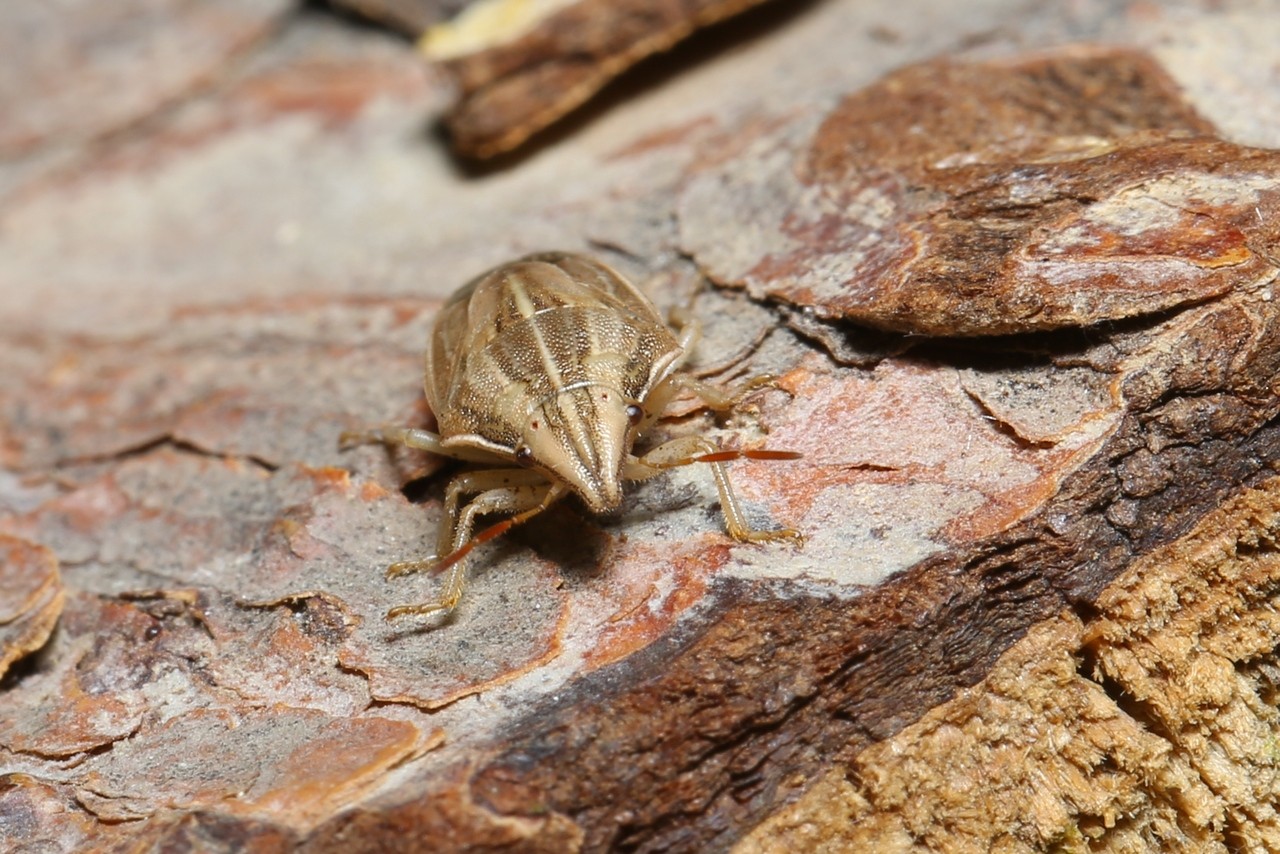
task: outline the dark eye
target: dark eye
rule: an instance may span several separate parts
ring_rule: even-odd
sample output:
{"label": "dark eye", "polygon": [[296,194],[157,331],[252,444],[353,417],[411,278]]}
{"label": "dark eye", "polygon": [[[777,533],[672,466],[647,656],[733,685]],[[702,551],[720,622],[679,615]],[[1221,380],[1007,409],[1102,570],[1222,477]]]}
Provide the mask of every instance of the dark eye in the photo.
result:
{"label": "dark eye", "polygon": [[521,446],[515,449],[515,461],[522,466],[530,466],[533,461],[533,453],[529,447],[525,446]]}
{"label": "dark eye", "polygon": [[625,412],[629,421],[632,426],[638,425],[644,416],[644,411],[638,404],[631,404],[626,407]]}

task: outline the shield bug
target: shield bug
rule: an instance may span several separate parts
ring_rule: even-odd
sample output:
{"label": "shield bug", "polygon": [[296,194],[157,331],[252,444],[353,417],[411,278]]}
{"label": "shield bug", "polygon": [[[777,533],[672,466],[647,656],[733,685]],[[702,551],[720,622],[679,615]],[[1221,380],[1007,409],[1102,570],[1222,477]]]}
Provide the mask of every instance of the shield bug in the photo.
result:
{"label": "shield bug", "polygon": [[[530,255],[487,272],[464,286],[447,301],[434,321],[424,361],[426,399],[437,419],[439,431],[392,427],[342,434],[342,446],[373,442],[404,445],[476,465],[452,478],[446,489],[437,556],[391,564],[387,578],[425,570],[449,570],[439,601],[392,608],[387,618],[452,610],[462,595],[466,556],[479,544],[492,539],[574,493],[593,514],[609,513],[621,506],[623,481],[643,481],[673,467],[702,463],[711,467],[729,534],[738,542],[803,541],[796,529],[755,530],[746,522],[724,463],[740,457],[767,460],[796,459],[797,453],[761,450],[724,450],[701,435],[676,438],[637,456],[631,451],[678,393],[687,390],[717,412],[731,409],[750,391],[773,384],[770,377],[756,377],[731,390],[721,390],[678,370],[698,338],[699,326],[685,311],[673,314],[674,332],[642,293],[613,269],[582,255],[557,252]],[[477,518],[492,514],[507,517],[477,533]]]}

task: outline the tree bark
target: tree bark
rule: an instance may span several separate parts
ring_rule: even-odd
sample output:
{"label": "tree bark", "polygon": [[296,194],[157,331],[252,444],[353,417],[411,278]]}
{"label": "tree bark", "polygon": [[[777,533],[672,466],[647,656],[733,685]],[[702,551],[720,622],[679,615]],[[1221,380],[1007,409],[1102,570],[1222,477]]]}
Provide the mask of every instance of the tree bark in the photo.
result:
{"label": "tree bark", "polygon": [[[212,22],[176,3],[143,28],[137,12],[0,10],[0,48],[28,73],[0,101],[0,437],[0,848],[259,851],[442,850],[1276,850],[1275,769],[1280,503],[1280,315],[1273,292],[1280,263],[1280,163],[1274,54],[1280,31],[1264,4],[1176,4],[1145,11],[1010,4],[769,3],[643,66],[568,122],[488,166],[449,160],[423,118],[458,116],[470,96],[396,37],[268,0],[241,0]],[[728,449],[798,450],[801,460],[731,461],[729,471],[754,526],[800,528],[805,544],[737,544],[726,535],[711,474],[695,464],[631,486],[618,515],[596,518],[570,501],[475,552],[461,604],[450,616],[386,620],[389,607],[437,597],[437,574],[383,579],[387,564],[431,555],[452,467],[418,451],[339,447],[340,433],[383,424],[429,427],[420,356],[442,300],[478,272],[533,250],[590,252],[632,279],[664,310],[691,306],[704,330],[690,369],[715,386],[774,377],[724,417],[677,399],[653,440],[700,434]],[[14,33],[62,33],[54,68]],[[528,93],[508,119],[520,146],[543,93]],[[559,20],[626,14],[634,4],[581,3]],[[486,67],[523,75],[530,63],[488,55]],[[109,61],[113,32],[130,63]]]}

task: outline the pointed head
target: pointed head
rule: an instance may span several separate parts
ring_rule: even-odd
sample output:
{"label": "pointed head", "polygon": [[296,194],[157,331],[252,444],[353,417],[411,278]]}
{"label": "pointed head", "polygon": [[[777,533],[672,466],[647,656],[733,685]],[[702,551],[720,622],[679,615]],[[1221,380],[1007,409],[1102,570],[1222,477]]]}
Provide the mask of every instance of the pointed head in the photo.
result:
{"label": "pointed head", "polygon": [[537,467],[569,486],[593,513],[607,513],[617,509],[621,502],[621,469],[635,439],[635,428],[642,417],[642,409],[615,389],[593,384],[562,390],[549,397],[533,410],[524,428],[522,442],[516,447],[516,460],[522,465]]}

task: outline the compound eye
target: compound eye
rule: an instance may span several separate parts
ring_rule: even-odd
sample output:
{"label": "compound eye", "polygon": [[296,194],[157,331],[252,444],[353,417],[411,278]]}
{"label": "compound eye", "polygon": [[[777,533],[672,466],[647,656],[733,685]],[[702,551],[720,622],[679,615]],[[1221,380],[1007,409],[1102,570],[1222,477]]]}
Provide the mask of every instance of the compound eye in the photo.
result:
{"label": "compound eye", "polygon": [[629,421],[632,426],[638,425],[644,416],[644,411],[638,404],[631,404],[626,407],[625,412]]}
{"label": "compound eye", "polygon": [[515,449],[515,460],[519,465],[527,467],[533,464],[533,451],[527,446],[522,445]]}

